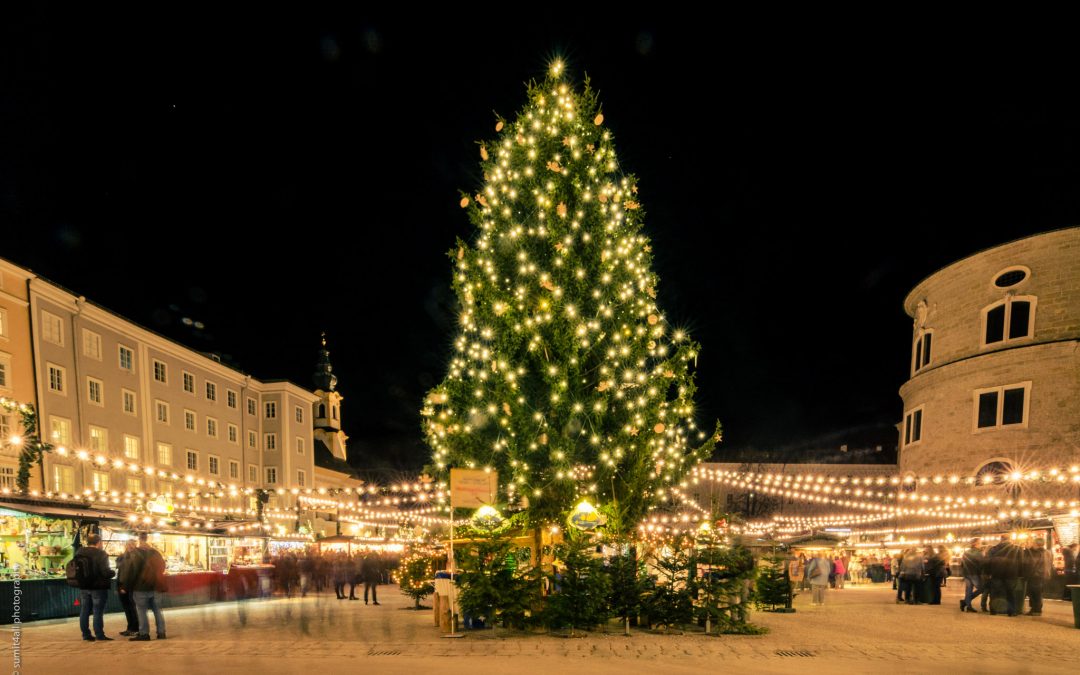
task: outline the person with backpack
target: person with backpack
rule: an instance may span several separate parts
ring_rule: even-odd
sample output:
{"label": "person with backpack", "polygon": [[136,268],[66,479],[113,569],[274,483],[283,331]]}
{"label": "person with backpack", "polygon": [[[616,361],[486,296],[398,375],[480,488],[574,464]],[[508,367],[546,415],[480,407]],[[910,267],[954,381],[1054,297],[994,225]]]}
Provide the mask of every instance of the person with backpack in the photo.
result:
{"label": "person with backpack", "polygon": [[150,641],[148,610],[152,610],[154,614],[157,639],[166,639],[166,624],[160,605],[158,594],[168,591],[165,580],[165,561],[159,552],[148,544],[147,533],[139,533],[139,545],[132,554],[131,565],[125,565],[125,573],[120,580],[125,589],[130,589],[133,594],[138,617],[139,631],[135,637],[128,638],[132,641]]}
{"label": "person with backpack", "polygon": [[[82,634],[83,640],[93,642],[114,640],[104,634],[103,616],[111,580],[115,576],[115,572],[109,568],[108,556],[102,548],[100,534],[90,534],[87,538],[87,544],[78,549],[66,568],[67,583],[80,589],[80,609],[79,624]],[[89,617],[93,611],[93,635],[90,631]]]}

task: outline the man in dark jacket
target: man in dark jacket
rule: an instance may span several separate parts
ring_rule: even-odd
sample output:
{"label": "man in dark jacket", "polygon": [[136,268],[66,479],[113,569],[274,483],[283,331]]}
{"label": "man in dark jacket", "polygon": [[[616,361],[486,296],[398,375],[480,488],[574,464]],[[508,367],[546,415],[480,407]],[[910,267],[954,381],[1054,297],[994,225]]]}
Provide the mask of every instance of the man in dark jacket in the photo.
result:
{"label": "man in dark jacket", "polygon": [[1075,585],[1080,583],[1080,575],[1078,575],[1078,550],[1080,550],[1080,544],[1074,543],[1069,546],[1063,547],[1062,552],[1064,563],[1064,592],[1063,599],[1067,601],[1071,601],[1071,590],[1068,585]]}
{"label": "man in dark jacket", "polygon": [[368,604],[368,595],[370,590],[372,605],[381,605],[377,600],[377,586],[381,581],[382,575],[381,562],[377,554],[373,552],[364,557],[362,571],[362,577],[365,585],[364,592],[364,598],[365,604]]}
{"label": "man in dark jacket", "polygon": [[965,580],[965,597],[960,601],[961,611],[976,612],[972,605],[972,601],[977,597],[985,594],[986,590],[982,580],[982,576],[986,562],[986,558],[981,549],[981,539],[976,538],[971,541],[971,546],[962,556],[962,573]]}
{"label": "man in dark jacket", "polygon": [[1053,556],[1045,547],[1044,539],[1037,538],[1032,547],[1025,551],[1024,575],[1027,581],[1027,593],[1029,597],[1030,608],[1026,615],[1035,616],[1041,616],[1043,605],[1043,589],[1045,584],[1051,577],[1053,573]]}
{"label": "man in dark jacket", "polygon": [[157,593],[167,592],[165,577],[165,561],[159,552],[148,544],[147,533],[139,533],[139,546],[132,554],[131,564],[125,566],[125,574],[120,580],[124,587],[132,590],[138,615],[139,629],[138,635],[128,639],[132,641],[150,641],[148,610],[152,610],[155,618],[155,626],[158,639],[166,639],[166,625]]}
{"label": "man in dark jacket", "polygon": [[[79,623],[83,639],[91,642],[96,640],[107,641],[114,640],[104,634],[103,615],[112,578],[116,573],[109,568],[108,556],[102,548],[100,534],[89,534],[86,545],[78,549],[74,556],[77,562],[85,571],[80,587],[80,601],[81,605]],[[93,611],[93,635],[90,631],[89,618]]]}
{"label": "man in dark jacket", "polygon": [[137,541],[128,539],[125,546],[125,552],[117,558],[118,595],[127,621],[126,631],[121,631],[120,635],[129,637],[138,635],[139,625],[132,590],[124,586],[120,580],[124,578],[127,566],[131,564],[136,556]]}
{"label": "man in dark jacket", "polygon": [[988,561],[987,565],[991,579],[990,584],[990,614],[999,614],[1000,606],[1000,600],[1005,600],[1009,617],[1016,616],[1018,612],[1016,601],[1015,587],[1020,575],[1020,558],[1021,550],[1011,542],[1008,535],[1002,535],[1001,541],[988,551]]}

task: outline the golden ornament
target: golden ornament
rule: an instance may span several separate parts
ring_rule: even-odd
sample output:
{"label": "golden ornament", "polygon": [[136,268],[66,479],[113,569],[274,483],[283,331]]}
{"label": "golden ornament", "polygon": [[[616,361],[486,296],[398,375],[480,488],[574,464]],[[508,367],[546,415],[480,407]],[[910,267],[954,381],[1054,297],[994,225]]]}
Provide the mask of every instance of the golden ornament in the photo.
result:
{"label": "golden ornament", "polygon": [[459,247],[457,254],[457,258],[458,260],[462,260],[464,256],[464,249],[463,247]]}
{"label": "golden ornament", "polygon": [[649,314],[651,315],[648,315],[647,320],[650,325],[655,325],[657,324],[659,320],[657,316],[653,314]]}
{"label": "golden ornament", "polygon": [[639,430],[635,427],[631,427],[629,430],[629,434],[632,436],[637,436],[639,432]]}
{"label": "golden ornament", "polygon": [[647,294],[652,298],[656,298],[656,292],[654,288],[652,287],[647,287],[646,290]]}
{"label": "golden ornament", "polygon": [[595,146],[592,144],[587,144],[586,148],[588,152],[593,153],[595,150]]}
{"label": "golden ornament", "polygon": [[557,206],[557,214],[561,217],[565,218],[568,212],[566,204],[561,202]]}
{"label": "golden ornament", "polygon": [[556,173],[561,173],[562,169],[558,162],[554,161],[549,161],[547,164],[547,168],[552,171]]}
{"label": "golden ornament", "polygon": [[562,141],[563,145],[569,147],[572,145],[572,141],[571,141],[570,137],[565,137]]}
{"label": "golden ornament", "polygon": [[607,390],[610,386],[610,382],[606,380],[605,381],[601,381],[597,387],[597,391],[602,392]]}
{"label": "golden ornament", "polygon": [[489,159],[489,155],[487,151],[485,146],[481,145],[480,148],[480,153],[482,160],[486,160],[485,161]]}
{"label": "golden ornament", "polygon": [[486,199],[483,195],[479,194],[475,197],[478,203],[485,208],[489,206]]}
{"label": "golden ornament", "polygon": [[542,445],[546,445],[548,442],[548,435],[544,432],[539,438],[539,440]]}
{"label": "golden ornament", "polygon": [[625,208],[633,210],[640,208],[639,202],[634,201],[627,201],[625,204]]}
{"label": "golden ornament", "polygon": [[664,432],[666,428],[665,424],[661,423],[659,423],[655,425],[654,430],[655,433],[659,434]]}
{"label": "golden ornament", "polygon": [[500,132],[504,127],[504,122],[500,119],[495,126],[495,128],[496,132]]}
{"label": "golden ornament", "polygon": [[548,279],[546,279],[540,282],[541,287],[549,291],[554,291],[554,285],[552,281]]}
{"label": "golden ornament", "polygon": [[526,141],[525,137],[521,134],[518,134],[515,139],[518,144],[520,145],[524,145]]}
{"label": "golden ornament", "polygon": [[605,203],[608,201],[608,197],[606,193],[607,192],[601,192],[598,198],[601,203]]}
{"label": "golden ornament", "polygon": [[668,369],[664,371],[664,376],[668,378],[674,378],[675,374],[673,370]]}
{"label": "golden ornament", "polygon": [[565,246],[560,242],[555,244],[555,249],[560,252],[564,252]]}
{"label": "golden ornament", "polygon": [[469,205],[470,201],[471,200],[467,197],[462,197],[462,198],[459,203],[459,204],[461,208],[465,208]]}
{"label": "golden ornament", "polygon": [[594,124],[598,126],[602,124],[604,120],[604,117],[602,113],[596,115],[594,119]]}
{"label": "golden ornament", "polygon": [[504,402],[502,406],[502,408],[504,412],[507,416],[512,416],[512,414],[510,406],[508,403]]}
{"label": "golden ornament", "polygon": [[656,345],[656,341],[649,341],[647,345],[650,350],[655,349]]}

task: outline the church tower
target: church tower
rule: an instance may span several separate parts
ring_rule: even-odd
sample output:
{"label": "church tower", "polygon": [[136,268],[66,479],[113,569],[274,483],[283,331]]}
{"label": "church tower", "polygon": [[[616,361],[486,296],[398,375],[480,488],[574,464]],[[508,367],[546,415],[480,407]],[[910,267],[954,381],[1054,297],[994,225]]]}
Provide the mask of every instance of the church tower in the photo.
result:
{"label": "church tower", "polygon": [[321,339],[322,348],[313,378],[315,393],[320,399],[313,405],[313,422],[316,445],[322,443],[335,459],[347,460],[346,447],[347,436],[341,429],[341,404],[343,397],[336,391],[337,377],[333,374],[326,343],[325,331]]}

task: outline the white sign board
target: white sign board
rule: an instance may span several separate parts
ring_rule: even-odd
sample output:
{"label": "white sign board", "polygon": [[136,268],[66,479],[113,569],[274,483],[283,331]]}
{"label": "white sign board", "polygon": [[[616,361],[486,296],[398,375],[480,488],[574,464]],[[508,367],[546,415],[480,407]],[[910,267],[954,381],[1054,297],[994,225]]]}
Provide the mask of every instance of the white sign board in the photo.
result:
{"label": "white sign board", "polygon": [[486,504],[491,506],[497,499],[497,473],[493,471],[462,469],[452,468],[450,472],[450,487],[452,498],[452,503],[455,508],[476,508]]}

